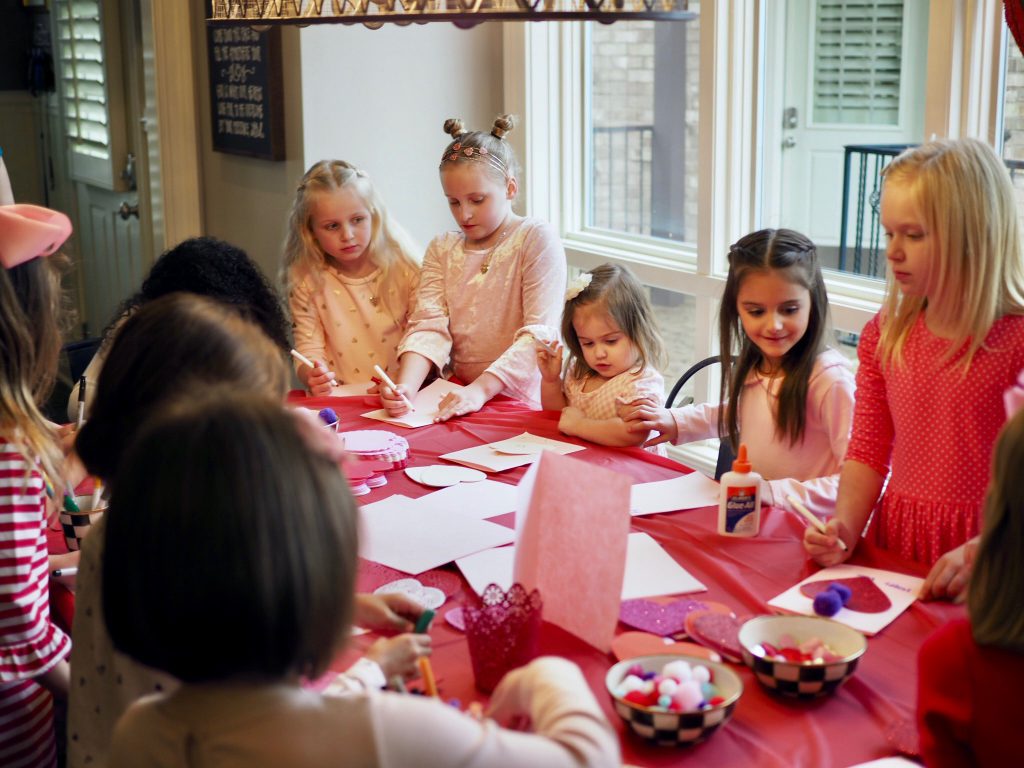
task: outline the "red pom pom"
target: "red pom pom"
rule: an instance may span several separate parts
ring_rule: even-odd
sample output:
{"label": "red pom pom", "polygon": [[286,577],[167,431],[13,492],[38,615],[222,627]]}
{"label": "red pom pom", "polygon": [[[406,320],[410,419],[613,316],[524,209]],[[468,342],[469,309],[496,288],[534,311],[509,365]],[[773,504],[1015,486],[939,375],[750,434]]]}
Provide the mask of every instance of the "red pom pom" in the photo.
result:
{"label": "red pom pom", "polygon": [[712,706],[716,706],[721,705],[725,701],[724,697],[720,696],[716,696],[712,698],[707,702]]}

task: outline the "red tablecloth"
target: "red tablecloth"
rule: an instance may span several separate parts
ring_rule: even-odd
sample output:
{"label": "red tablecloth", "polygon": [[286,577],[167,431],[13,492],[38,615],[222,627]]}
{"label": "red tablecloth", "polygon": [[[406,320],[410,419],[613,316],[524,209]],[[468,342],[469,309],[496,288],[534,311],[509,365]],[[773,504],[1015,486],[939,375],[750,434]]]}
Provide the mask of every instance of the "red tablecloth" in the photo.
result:
{"label": "red tablecloth", "polygon": [[[880,634],[872,639],[855,675],[834,696],[812,701],[797,701],[772,694],[762,687],[745,666],[735,665],[745,687],[731,722],[705,743],[682,749],[654,747],[633,735],[614,711],[603,678],[613,659],[552,626],[545,625],[541,650],[570,658],[580,665],[597,697],[620,734],[626,763],[648,766],[675,765],[684,757],[688,765],[709,766],[811,767],[844,766],[894,754],[896,735],[913,740],[917,648],[937,625],[964,613],[962,608],[943,603],[917,603]],[[805,524],[796,516],[773,508],[763,510],[761,535],[750,540],[716,535],[716,508],[633,518],[633,529],[649,533],[680,563],[709,588],[700,597],[727,603],[740,615],[769,612],[766,602],[817,569],[805,556],[800,542]],[[294,402],[314,409],[330,406],[339,413],[342,429],[391,429],[411,443],[411,466],[434,464],[443,453],[528,432],[589,446],[572,457],[606,466],[641,481],[664,479],[688,470],[674,462],[638,449],[610,449],[567,438],[557,433],[557,414],[530,411],[518,402],[498,398],[480,412],[444,424],[409,430],[358,417],[373,405],[362,398],[311,398]],[[474,687],[465,638],[439,619],[431,630],[434,643],[433,665],[443,696],[467,702],[482,698]],[[924,575],[922,568],[861,543],[851,563]],[[398,493],[417,498],[433,490],[414,483],[401,472],[391,472],[388,484],[359,499],[364,504]],[[489,475],[492,480],[516,484],[526,469]],[[371,591],[382,579],[365,573],[359,588]],[[440,614],[460,602],[460,594],[439,610]],[[372,641],[364,636],[355,642],[361,648]],[[512,514],[495,519],[511,526]]]}

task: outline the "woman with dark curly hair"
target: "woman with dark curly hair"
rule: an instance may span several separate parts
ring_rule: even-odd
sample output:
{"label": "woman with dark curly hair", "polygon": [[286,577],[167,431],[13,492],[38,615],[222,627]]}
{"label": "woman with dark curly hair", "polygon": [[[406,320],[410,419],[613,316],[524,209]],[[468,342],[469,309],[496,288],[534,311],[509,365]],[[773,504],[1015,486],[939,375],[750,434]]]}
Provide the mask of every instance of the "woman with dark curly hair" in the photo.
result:
{"label": "woman with dark curly hair", "polygon": [[[255,323],[285,353],[290,347],[288,324],[279,296],[270,282],[243,249],[212,237],[198,237],[185,240],[163,254],[154,264],[139,290],[123,302],[103,333],[100,348],[84,373],[89,382],[97,381],[102,364],[114,336],[124,320],[150,301],[175,292],[183,292],[207,296],[236,309],[241,316]],[[74,420],[77,415],[78,385],[76,381],[68,402],[68,418]],[[90,407],[94,389],[86,387],[86,409]]]}

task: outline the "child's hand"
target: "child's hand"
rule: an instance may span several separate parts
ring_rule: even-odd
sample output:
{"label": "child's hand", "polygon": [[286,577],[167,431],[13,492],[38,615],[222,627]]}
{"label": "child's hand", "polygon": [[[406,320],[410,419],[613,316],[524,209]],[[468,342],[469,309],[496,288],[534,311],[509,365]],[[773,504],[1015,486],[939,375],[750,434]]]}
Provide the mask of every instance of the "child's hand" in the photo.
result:
{"label": "child's hand", "polygon": [[[842,563],[849,558],[856,544],[854,538],[842,522],[833,517],[825,524],[826,532],[822,533],[812,526],[808,526],[804,532],[803,543],[805,549],[812,559],[820,565],[826,567]],[[839,543],[840,537],[847,544],[847,550],[843,550]]]}
{"label": "child's hand", "polygon": [[376,594],[357,594],[355,604],[355,624],[369,630],[388,632],[408,632],[412,630],[415,622],[425,609],[409,596],[401,593]]}
{"label": "child's hand", "polygon": [[332,388],[332,384],[335,380],[335,376],[333,372],[328,370],[322,361],[314,360],[314,367],[307,376],[306,381],[306,386],[313,397],[326,396],[331,394]]}
{"label": "child's hand", "polygon": [[942,555],[933,566],[922,585],[919,595],[920,599],[952,599],[960,602],[965,596],[965,589],[969,581],[979,542],[979,537],[975,537],[964,544]]}
{"label": "child's hand", "polygon": [[402,396],[403,395],[410,400],[414,393],[410,393],[406,386],[399,383],[395,389],[383,384],[379,384],[379,394],[383,408],[388,412],[389,416],[396,417],[402,416],[409,412],[409,408]]}
{"label": "child's hand", "polygon": [[478,411],[487,403],[488,399],[480,389],[471,384],[459,390],[450,392],[440,401],[438,411],[434,419],[434,423],[440,423],[454,417]]}
{"label": "child's hand", "polygon": [[559,430],[563,433],[571,436],[575,436],[578,424],[586,417],[581,409],[571,406],[567,406],[562,410],[559,422]]}
{"label": "child's hand", "polygon": [[430,636],[425,634],[403,634],[390,638],[382,638],[373,643],[366,653],[366,657],[380,666],[385,678],[389,680],[395,675],[401,675],[404,679],[419,674],[417,659],[421,656],[429,656],[432,651],[432,641]]}
{"label": "child's hand", "polygon": [[645,441],[644,446],[652,446],[667,442],[675,443],[678,438],[678,427],[669,409],[660,407],[648,400],[628,409],[623,417],[630,432],[649,432],[653,431],[659,434]]}
{"label": "child's hand", "polygon": [[546,344],[537,340],[537,363],[543,381],[551,383],[560,381],[563,356],[563,349],[561,344],[557,341]]}

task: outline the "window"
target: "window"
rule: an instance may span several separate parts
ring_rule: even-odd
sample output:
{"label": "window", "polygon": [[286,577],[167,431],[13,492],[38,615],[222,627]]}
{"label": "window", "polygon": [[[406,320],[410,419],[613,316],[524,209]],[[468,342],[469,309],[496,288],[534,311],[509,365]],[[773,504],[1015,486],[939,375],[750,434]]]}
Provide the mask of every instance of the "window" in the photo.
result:
{"label": "window", "polygon": [[699,22],[665,23],[638,21],[609,24],[588,24],[586,29],[587,131],[587,226],[693,244],[696,240],[697,193]]}
{"label": "window", "polygon": [[124,159],[124,129],[120,104],[111,103],[112,95],[120,93],[120,73],[112,69],[112,63],[105,55],[104,38],[109,35],[103,0],[58,0],[55,6],[55,27],[58,55],[58,85],[64,107],[65,139],[68,145],[71,177],[75,179],[109,189],[123,188],[123,183],[113,164],[116,157],[119,161]]}

